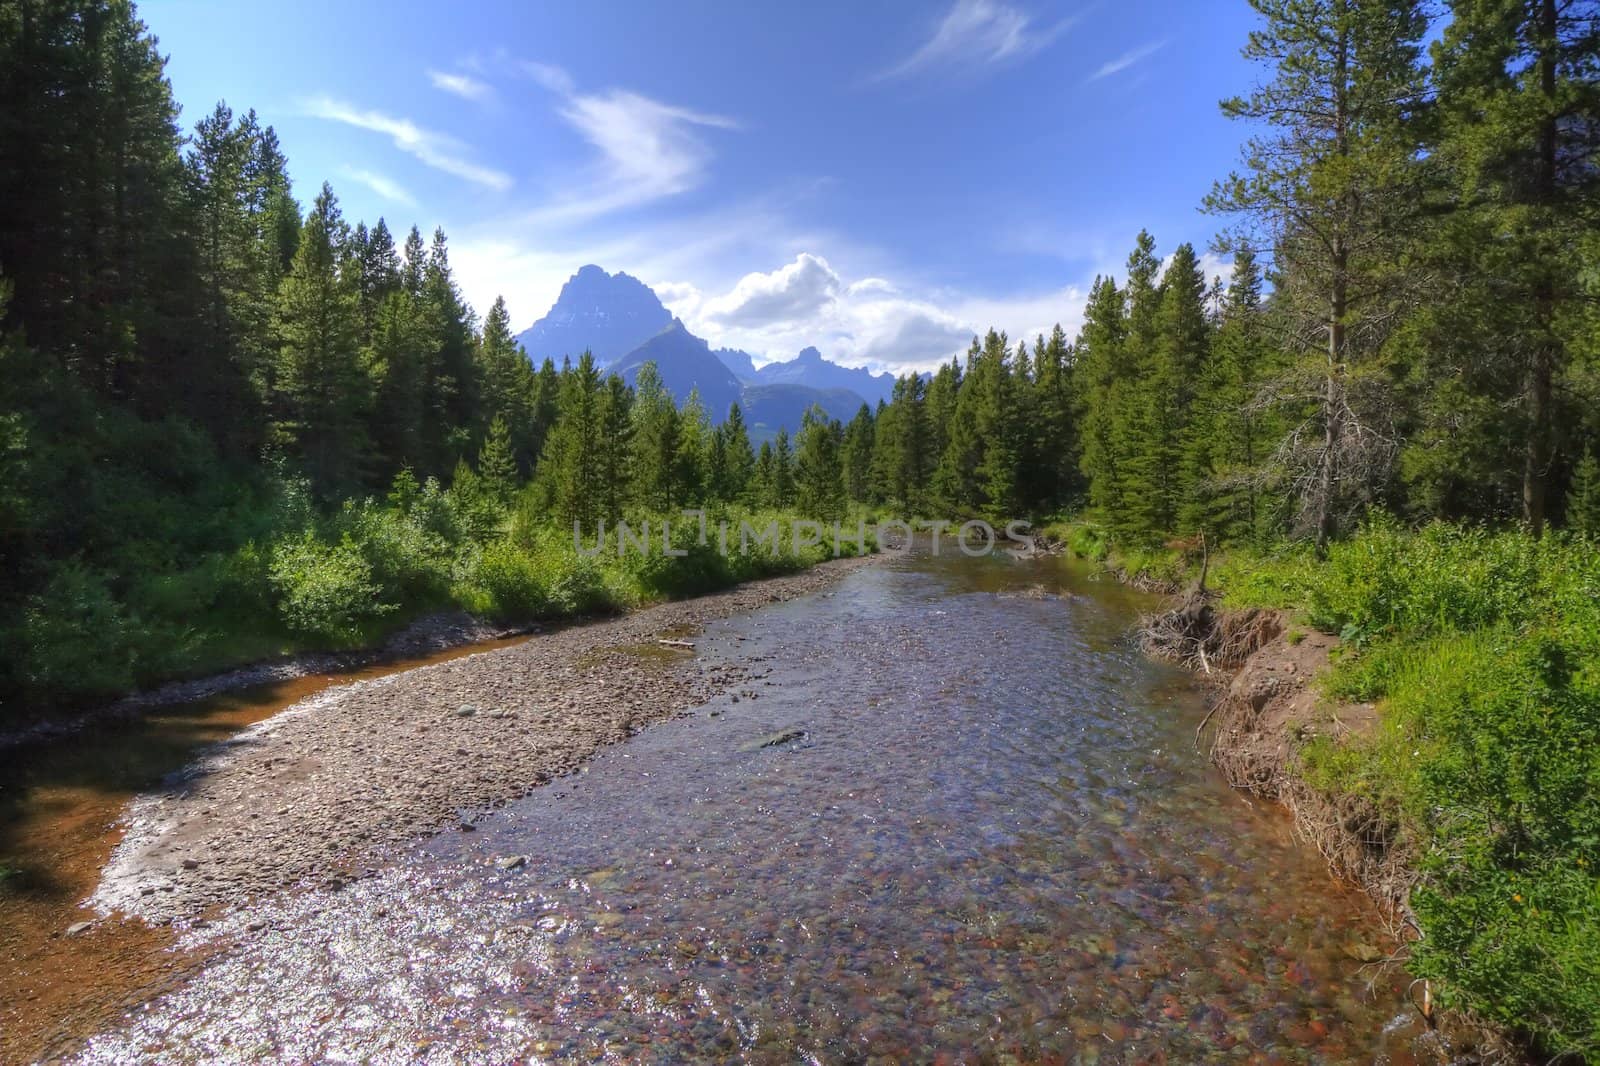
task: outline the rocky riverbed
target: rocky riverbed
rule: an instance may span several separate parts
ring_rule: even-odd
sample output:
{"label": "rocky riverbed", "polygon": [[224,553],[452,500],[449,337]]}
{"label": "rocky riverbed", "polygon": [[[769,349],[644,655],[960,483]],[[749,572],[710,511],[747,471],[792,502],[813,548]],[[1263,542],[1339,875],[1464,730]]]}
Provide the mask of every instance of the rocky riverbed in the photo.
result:
{"label": "rocky riverbed", "polygon": [[297,884],[328,885],[360,876],[381,865],[384,851],[419,835],[454,828],[470,831],[474,817],[576,768],[599,748],[720,694],[759,698],[765,669],[760,658],[703,665],[685,643],[707,621],[818,591],[869,560],[844,559],[795,575],[757,582],[724,593],[652,607],[612,620],[571,626],[540,634],[518,645],[327,691],[220,744],[160,790],[136,799],[127,812],[125,833],[91,902],[103,912],[117,911],[153,922],[171,922]]}

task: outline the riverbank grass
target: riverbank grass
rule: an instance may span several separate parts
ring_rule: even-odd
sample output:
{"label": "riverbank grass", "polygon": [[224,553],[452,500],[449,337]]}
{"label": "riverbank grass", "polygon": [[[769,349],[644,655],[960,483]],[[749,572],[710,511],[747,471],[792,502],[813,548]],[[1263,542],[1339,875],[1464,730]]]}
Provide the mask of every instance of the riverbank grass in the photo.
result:
{"label": "riverbank grass", "polygon": [[[1600,610],[1600,544],[1577,536],[1549,535],[1537,542],[1523,534],[1435,524],[1413,531],[1385,518],[1331,548],[1325,561],[1297,548],[1229,551],[1211,558],[1211,578],[1225,608],[1269,607],[1289,612],[1297,624],[1342,637],[1333,668],[1320,682],[1330,700],[1376,702],[1380,725],[1369,737],[1311,740],[1299,750],[1297,771],[1314,789],[1368,798],[1419,845],[1420,879],[1410,902],[1422,935],[1411,947],[1408,970],[1432,982],[1438,1001],[1519,1034],[1548,1054],[1600,1055]],[[1148,554],[1122,555],[1109,546],[1100,558],[1133,576],[1151,573]],[[1157,556],[1156,578],[1170,578],[1170,557]]]}

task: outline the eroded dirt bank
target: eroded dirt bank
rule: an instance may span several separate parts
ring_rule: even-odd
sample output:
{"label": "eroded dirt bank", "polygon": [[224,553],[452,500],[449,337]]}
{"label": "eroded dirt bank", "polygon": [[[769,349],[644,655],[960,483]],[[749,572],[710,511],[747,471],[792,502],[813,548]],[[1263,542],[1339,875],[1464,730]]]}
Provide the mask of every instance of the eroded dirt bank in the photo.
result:
{"label": "eroded dirt bank", "polygon": [[91,902],[98,907],[161,923],[300,883],[326,884],[362,874],[378,865],[385,847],[439,829],[470,826],[472,816],[578,767],[593,751],[731,688],[759,696],[760,661],[702,666],[686,648],[657,643],[664,636],[688,636],[703,622],[822,589],[866,560],[835,560],[801,574],[757,582],[723,593],[649,608],[617,619],[559,629],[507,648],[328,691],[246,731],[214,749],[162,791],[140,797],[128,810],[126,831]]}
{"label": "eroded dirt bank", "polygon": [[[1379,725],[1379,710],[1374,704],[1339,702],[1321,692],[1317,680],[1330,669],[1339,638],[1293,626],[1280,611],[1222,611],[1192,591],[1174,609],[1145,618],[1140,629],[1145,652],[1205,673],[1216,683],[1215,703],[1201,730],[1209,732],[1209,757],[1234,787],[1279,803],[1292,814],[1298,834],[1320,850],[1334,874],[1355,883],[1379,904],[1395,943],[1393,955],[1364,960],[1382,966],[1404,961],[1406,945],[1422,934],[1408,901],[1419,876],[1417,842],[1396,819],[1361,794],[1333,793],[1312,787],[1304,778],[1299,752],[1314,738],[1325,737],[1342,744],[1369,736]],[[1470,1017],[1434,1010],[1430,988],[1419,981],[1412,989],[1413,1003],[1429,1024],[1433,1050],[1439,1062],[1523,1063],[1529,1061],[1511,1039]]]}

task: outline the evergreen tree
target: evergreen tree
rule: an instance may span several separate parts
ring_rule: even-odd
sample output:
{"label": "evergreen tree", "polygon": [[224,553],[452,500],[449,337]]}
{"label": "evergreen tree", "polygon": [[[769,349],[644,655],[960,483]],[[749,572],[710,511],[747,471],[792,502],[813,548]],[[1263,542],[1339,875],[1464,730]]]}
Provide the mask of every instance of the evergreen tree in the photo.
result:
{"label": "evergreen tree", "polygon": [[[1536,537],[1545,527],[1558,451],[1569,436],[1561,422],[1559,396],[1569,389],[1571,335],[1562,327],[1581,287],[1578,241],[1600,223],[1600,14],[1592,4],[1545,0],[1453,0],[1450,20],[1434,50],[1440,135],[1429,156],[1446,184],[1450,206],[1432,250],[1448,284],[1430,347],[1438,355],[1421,370],[1431,379],[1448,375],[1460,381],[1459,402],[1431,405],[1428,440],[1446,454],[1441,467],[1489,476],[1520,458],[1520,505],[1524,521]],[[1498,418],[1506,396],[1518,397],[1510,425]],[[1463,427],[1451,408],[1488,416]]]}
{"label": "evergreen tree", "polygon": [[1242,248],[1237,254],[1212,345],[1213,356],[1201,378],[1188,450],[1195,479],[1194,495],[1182,516],[1185,528],[1204,530],[1224,540],[1254,540],[1267,531],[1260,471],[1280,430],[1258,394],[1265,382],[1276,376],[1262,305],[1262,274],[1252,252]]}
{"label": "evergreen tree", "polygon": [[[975,336],[968,351],[965,373],[958,378],[952,373],[948,380],[954,382],[955,393],[949,415],[943,418],[942,449],[931,477],[930,493],[947,514],[964,516],[976,510],[980,502],[981,482],[979,467],[984,455],[979,422],[980,391],[970,379],[983,367],[983,350]],[[940,384],[937,375],[934,384]]]}
{"label": "evergreen tree", "polygon": [[496,414],[491,422],[479,455],[476,472],[482,483],[486,494],[502,507],[509,502],[518,480],[517,462],[512,452],[509,427],[503,415]]}
{"label": "evergreen tree", "polygon": [[872,409],[864,402],[845,430],[843,445],[843,473],[848,499],[857,502],[867,502],[874,496],[872,470],[875,440],[875,424]]}
{"label": "evergreen tree", "polygon": [[1155,332],[1136,394],[1129,398],[1129,421],[1124,435],[1127,451],[1122,467],[1126,513],[1121,524],[1138,537],[1150,539],[1176,530],[1180,509],[1189,503],[1195,467],[1190,460],[1190,414],[1194,384],[1203,370],[1209,346],[1209,327],[1204,306],[1205,282],[1192,246],[1184,244],[1177,249],[1159,290],[1159,302],[1153,326]]}
{"label": "evergreen tree", "polygon": [[777,507],[778,492],[775,454],[771,442],[763,441],[753,465],[748,493],[753,503],[759,507]]}
{"label": "evergreen tree", "polygon": [[529,441],[529,453],[536,456],[542,454],[544,441],[558,416],[559,374],[552,359],[545,357],[530,386],[529,412],[530,416]]}
{"label": "evergreen tree", "polygon": [[796,503],[802,513],[821,521],[833,521],[843,517],[845,505],[841,451],[844,431],[837,420],[829,419],[819,406],[814,405],[803,414],[794,461],[794,483]]}
{"label": "evergreen tree", "polygon": [[279,395],[279,433],[302,461],[314,485],[326,494],[356,486],[366,454],[365,418],[371,401],[371,383],[358,351],[356,295],[350,278],[340,272],[347,232],[331,187],[325,183],[305,221],[293,266],[280,291],[278,329],[283,341],[276,378]]}
{"label": "evergreen tree", "polygon": [[519,469],[525,471],[531,470],[534,459],[534,418],[533,407],[537,383],[531,364],[511,333],[508,312],[503,298],[498,296],[485,320],[477,348],[477,377],[481,384],[479,404],[485,417],[502,417],[508,425],[511,448]]}
{"label": "evergreen tree", "polygon": [[1115,515],[1124,512],[1119,449],[1118,409],[1130,377],[1125,356],[1126,323],[1124,297],[1110,277],[1097,278],[1084,310],[1084,323],[1075,347],[1079,363],[1082,436],[1081,469],[1088,483],[1090,503],[1103,515]]}
{"label": "evergreen tree", "polygon": [[1394,435],[1391,399],[1377,355],[1412,280],[1400,266],[1422,197],[1417,116],[1425,97],[1419,43],[1428,26],[1418,0],[1250,0],[1266,24],[1252,33],[1243,55],[1273,68],[1273,77],[1247,97],[1223,101],[1223,112],[1264,130],[1246,143],[1245,171],[1219,184],[1207,200],[1211,210],[1245,216],[1249,228],[1234,245],[1254,248],[1270,241],[1281,283],[1275,298],[1305,359],[1287,391],[1303,394],[1309,414],[1292,438],[1306,444],[1283,451],[1301,506],[1301,520],[1320,552],[1349,516],[1381,490],[1391,471]]}
{"label": "evergreen tree", "polygon": [[434,470],[446,468],[467,451],[475,434],[473,420],[478,398],[471,313],[460,296],[448,260],[447,240],[441,228],[435,230],[422,274],[420,305],[429,338],[423,369],[423,448]]}
{"label": "evergreen tree", "polygon": [[728,501],[739,501],[746,498],[756,460],[745,424],[740,405],[736,402],[731,405],[726,419],[716,432],[722,446],[723,479],[720,488],[721,498]]}
{"label": "evergreen tree", "polygon": [[635,382],[635,395],[632,412],[635,485],[639,502],[648,509],[659,511],[671,510],[684,500],[680,493],[679,416],[671,395],[663,384],[654,362],[647,362],[639,369]]}
{"label": "evergreen tree", "polygon": [[1080,446],[1077,431],[1076,402],[1073,378],[1073,351],[1061,326],[1056,324],[1047,342],[1041,337],[1034,350],[1034,377],[1036,401],[1033,419],[1034,433],[1030,465],[1038,472],[1031,486],[1031,497],[1049,511],[1062,507],[1073,498],[1078,488],[1077,461]]}
{"label": "evergreen tree", "polygon": [[676,481],[681,498],[686,501],[698,501],[704,498],[709,478],[708,468],[714,434],[698,390],[693,387],[678,415],[678,430],[676,466]]}
{"label": "evergreen tree", "polygon": [[564,529],[579,523],[591,531],[615,501],[604,482],[605,414],[615,416],[615,412],[603,412],[610,389],[604,390],[591,353],[585,351],[577,364],[562,374],[559,417],[547,441],[539,468],[541,494],[555,518]]}
{"label": "evergreen tree", "polygon": [[[972,395],[975,432],[980,458],[974,472],[978,493],[976,502],[986,518],[1003,523],[1014,517],[1018,500],[1018,418],[1022,392],[1017,383],[1009,360],[1006,335],[990,329],[985,338],[980,363],[981,371],[968,375],[968,387]],[[1023,359],[1027,358],[1025,346],[1019,346]]]}
{"label": "evergreen tree", "polygon": [[767,505],[778,508],[789,508],[795,503],[795,485],[793,457],[787,430],[780,428],[775,438],[772,451],[771,474],[771,493]]}
{"label": "evergreen tree", "polygon": [[622,378],[612,375],[607,378],[600,404],[600,437],[597,445],[600,500],[600,516],[614,525],[623,518],[632,487],[630,473],[632,450],[632,394]]}

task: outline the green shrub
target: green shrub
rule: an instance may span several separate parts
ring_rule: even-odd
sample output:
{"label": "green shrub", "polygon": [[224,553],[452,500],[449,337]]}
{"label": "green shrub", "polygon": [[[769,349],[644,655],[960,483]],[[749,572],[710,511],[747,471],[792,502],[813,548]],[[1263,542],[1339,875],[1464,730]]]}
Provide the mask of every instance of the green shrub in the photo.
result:
{"label": "green shrub", "polygon": [[476,555],[470,574],[456,585],[455,594],[458,603],[472,613],[503,619],[531,619],[552,611],[552,596],[536,558],[507,539],[489,545]]}
{"label": "green shrub", "polygon": [[309,532],[280,542],[272,552],[268,578],[277,595],[279,616],[290,631],[336,643],[346,643],[360,639],[372,623],[393,612],[397,605],[384,601],[382,586],[374,578],[371,565],[348,534],[334,545],[323,542]]}
{"label": "green shrub", "polygon": [[56,571],[42,593],[29,602],[24,617],[21,681],[31,689],[74,697],[107,694],[131,688],[136,680],[138,626],[112,594],[104,576],[76,563],[69,563]]}

